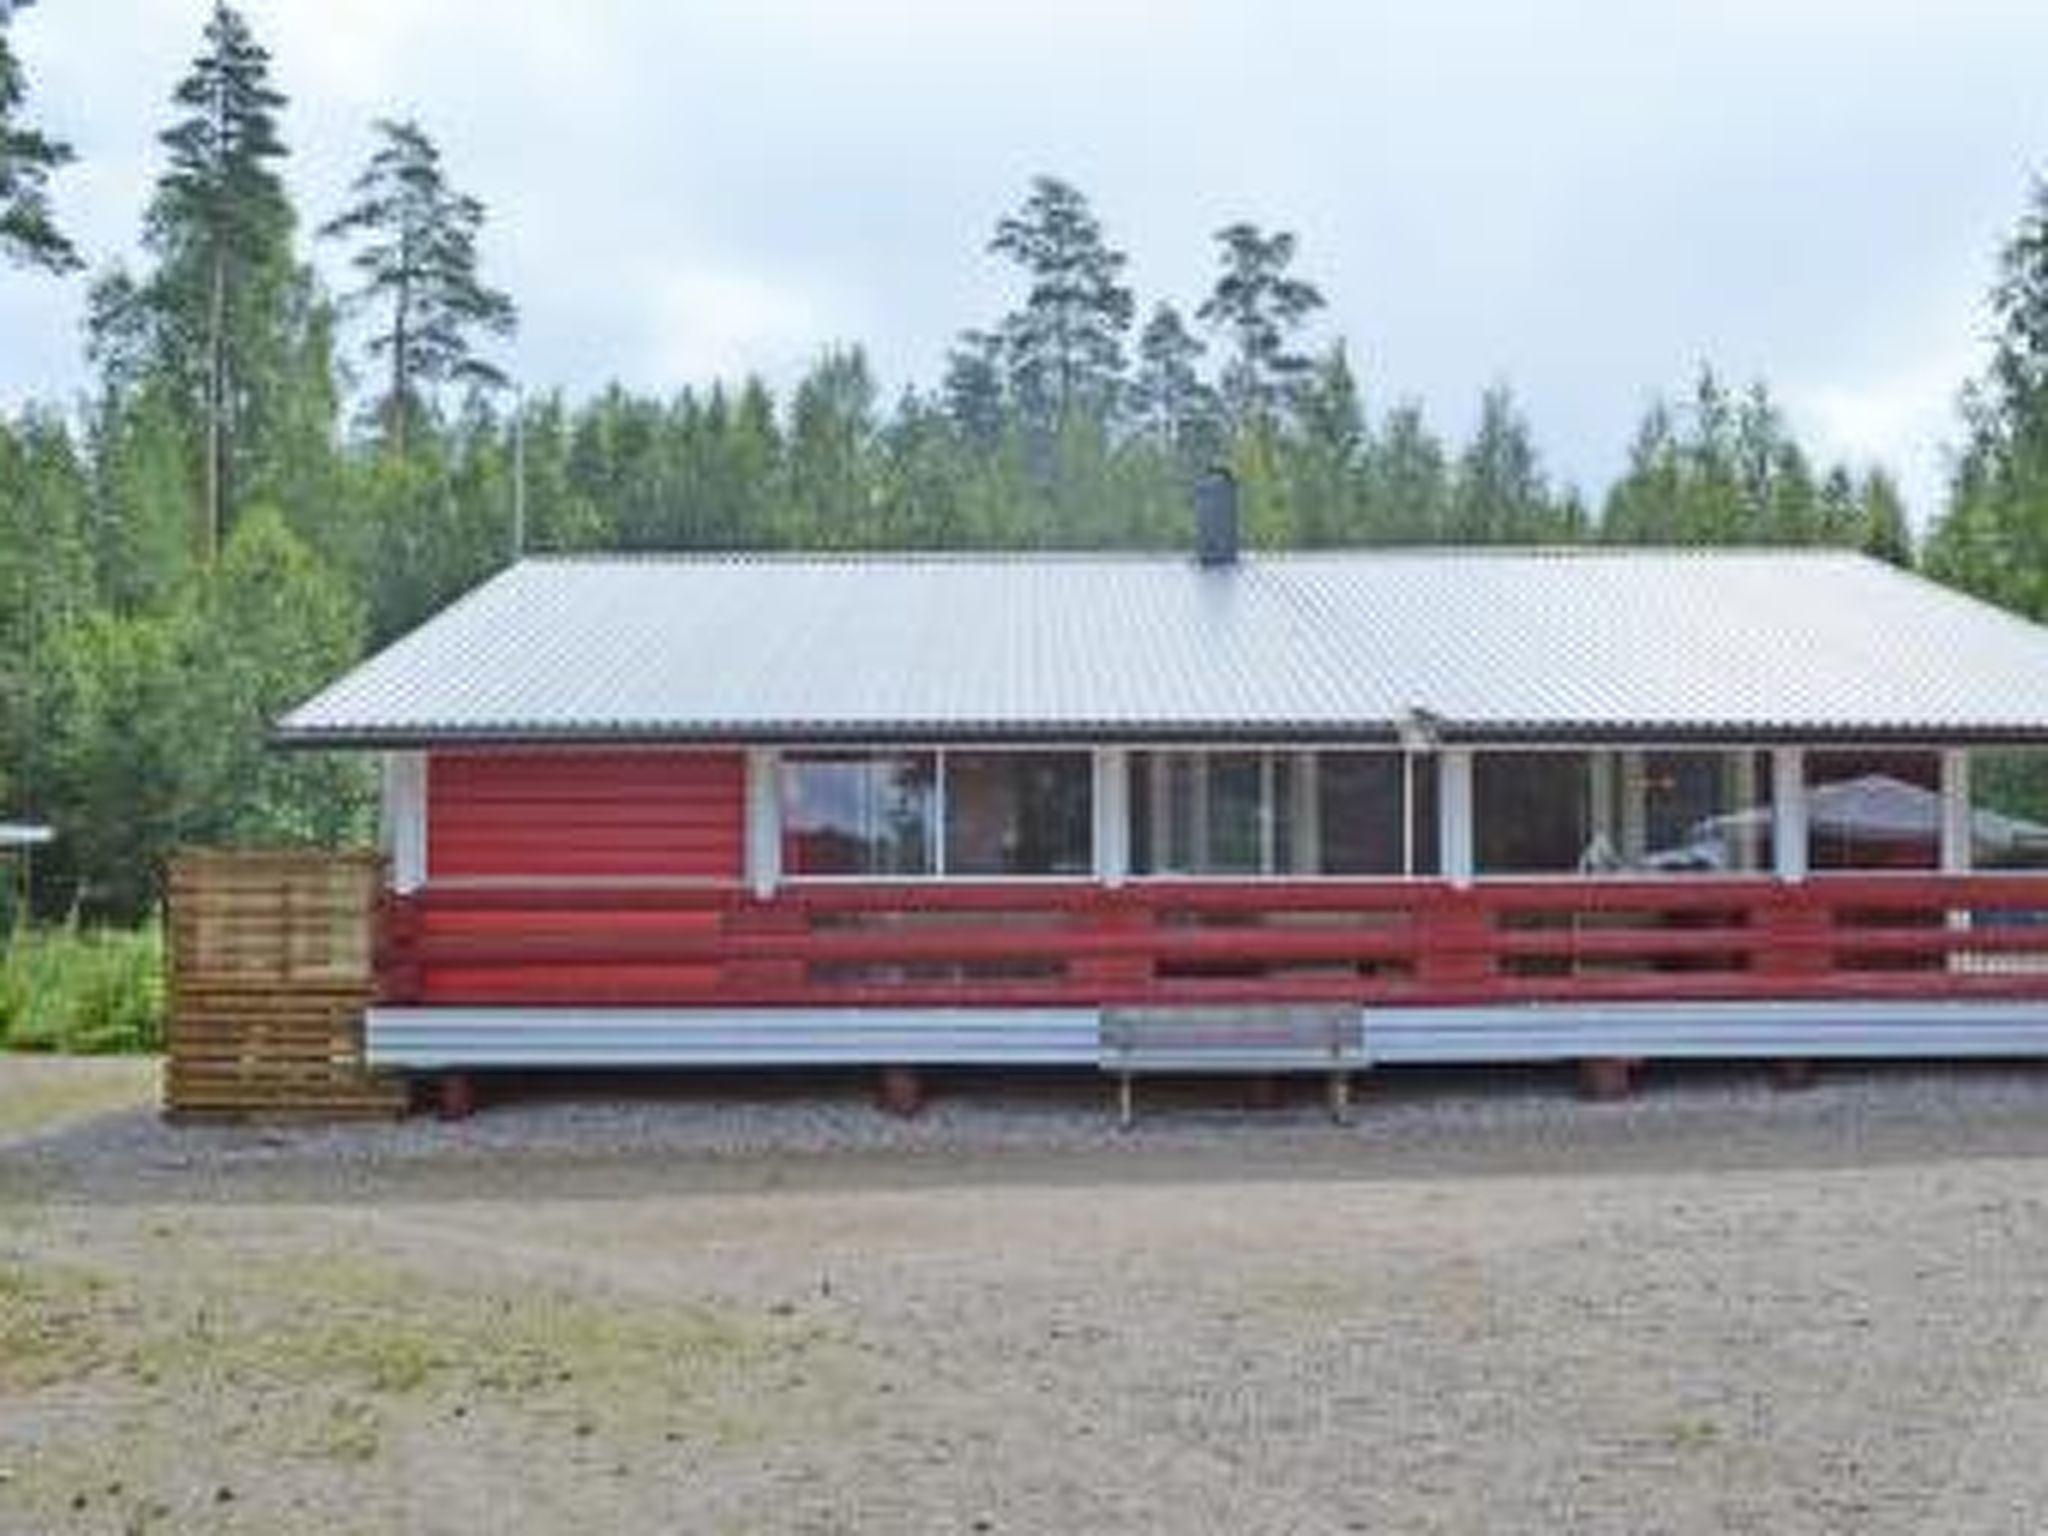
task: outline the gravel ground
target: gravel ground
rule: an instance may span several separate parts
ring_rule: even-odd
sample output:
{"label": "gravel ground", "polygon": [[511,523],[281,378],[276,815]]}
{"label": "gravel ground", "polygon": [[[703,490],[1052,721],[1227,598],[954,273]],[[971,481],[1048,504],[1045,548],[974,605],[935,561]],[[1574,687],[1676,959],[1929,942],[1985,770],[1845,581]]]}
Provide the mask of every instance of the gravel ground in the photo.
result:
{"label": "gravel ground", "polygon": [[[1332,1128],[1309,1103],[1261,1112],[1161,1090],[1135,1133],[1118,1133],[1094,1084],[994,1094],[962,1081],[910,1123],[879,1116],[853,1091],[506,1103],[465,1122],[268,1130],[164,1127],[141,1107],[64,1122],[0,1146],[0,1531],[1143,1531],[2036,1532],[2048,1524],[2048,1072],[2017,1067],[1833,1070],[1809,1093],[1774,1094],[1754,1072],[1664,1073],[1625,1105],[1580,1104],[1558,1073],[1414,1075],[1372,1084],[1354,1128]],[[18,1081],[0,1057],[0,1115]]]}

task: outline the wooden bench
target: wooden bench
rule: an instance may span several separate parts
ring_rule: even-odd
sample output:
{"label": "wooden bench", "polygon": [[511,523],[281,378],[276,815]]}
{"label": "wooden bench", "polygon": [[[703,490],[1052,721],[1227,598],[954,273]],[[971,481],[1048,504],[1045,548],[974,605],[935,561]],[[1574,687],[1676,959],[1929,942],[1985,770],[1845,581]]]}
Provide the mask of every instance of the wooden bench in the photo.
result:
{"label": "wooden bench", "polygon": [[1126,1129],[1134,1123],[1134,1079],[1141,1074],[1327,1074],[1330,1112],[1339,1124],[1349,1121],[1351,1073],[1365,1066],[1362,1012],[1348,1006],[1281,1006],[1261,1007],[1185,1006],[1173,1007],[1104,1009],[1101,1020],[1101,1068],[1119,1078],[1119,1124]]}

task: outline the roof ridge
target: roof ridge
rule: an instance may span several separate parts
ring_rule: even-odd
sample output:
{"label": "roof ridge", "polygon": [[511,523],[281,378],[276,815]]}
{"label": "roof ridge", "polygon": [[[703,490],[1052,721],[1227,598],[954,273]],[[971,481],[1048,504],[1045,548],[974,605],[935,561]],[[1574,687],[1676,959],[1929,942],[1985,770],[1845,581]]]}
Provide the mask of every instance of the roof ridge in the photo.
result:
{"label": "roof ridge", "polygon": [[[701,565],[1024,564],[1057,563],[1197,564],[1193,550],[1178,549],[906,549],[842,550],[827,549],[530,551],[519,556],[521,565]],[[1338,545],[1323,548],[1245,549],[1241,558],[1247,563],[1286,563],[1339,560],[1468,559],[1480,560],[1537,559],[1619,561],[1654,558],[1712,561],[1737,558],[1871,560],[1864,552],[1847,547],[1818,545],[1440,544]]]}

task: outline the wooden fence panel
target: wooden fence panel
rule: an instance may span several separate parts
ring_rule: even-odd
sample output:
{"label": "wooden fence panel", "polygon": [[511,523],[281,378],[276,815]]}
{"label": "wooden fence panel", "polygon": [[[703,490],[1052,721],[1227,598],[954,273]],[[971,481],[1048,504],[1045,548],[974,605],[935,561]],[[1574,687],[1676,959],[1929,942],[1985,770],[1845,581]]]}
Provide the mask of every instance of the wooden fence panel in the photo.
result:
{"label": "wooden fence panel", "polygon": [[363,1010],[374,990],[374,936],[382,870],[380,856],[364,852],[189,852],[172,860],[168,889],[169,1008],[163,1107],[174,1118],[242,1118],[264,1116],[388,1116],[403,1112],[404,1083],[367,1072],[363,1057]]}

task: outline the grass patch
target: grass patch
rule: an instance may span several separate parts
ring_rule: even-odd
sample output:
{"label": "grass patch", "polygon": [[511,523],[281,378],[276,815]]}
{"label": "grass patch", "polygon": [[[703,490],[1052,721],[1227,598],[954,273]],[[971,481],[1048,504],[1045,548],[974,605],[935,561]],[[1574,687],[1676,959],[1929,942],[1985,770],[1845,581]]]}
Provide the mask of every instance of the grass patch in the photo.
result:
{"label": "grass patch", "polygon": [[88,1374],[106,1361],[108,1350],[99,1315],[109,1289],[106,1279],[86,1270],[0,1261],[0,1391],[28,1391]]}
{"label": "grass patch", "polygon": [[156,1062],[139,1058],[52,1058],[0,1055],[0,1142],[47,1132],[68,1122],[152,1103],[157,1090],[158,1074]]}
{"label": "grass patch", "polygon": [[834,1400],[850,1354],[836,1330],[795,1317],[698,1300],[663,1303],[588,1295],[553,1286],[468,1287],[346,1253],[245,1262],[218,1273],[200,1290],[146,1300],[116,1364],[131,1380],[160,1394],[294,1405],[276,1421],[288,1444],[307,1455],[343,1461],[375,1457],[394,1423],[453,1408],[536,1419],[580,1436],[593,1421],[611,1431],[680,1426],[712,1444],[741,1443],[773,1432],[758,1391],[764,1383],[796,1383],[796,1401]]}
{"label": "grass patch", "polygon": [[0,949],[0,1048],[82,1054],[150,1052],[161,1048],[164,1010],[164,953],[161,927],[152,922],[136,929],[90,928],[68,925],[16,930]]}

